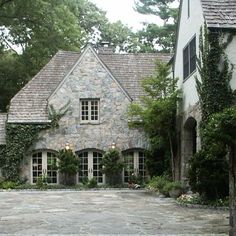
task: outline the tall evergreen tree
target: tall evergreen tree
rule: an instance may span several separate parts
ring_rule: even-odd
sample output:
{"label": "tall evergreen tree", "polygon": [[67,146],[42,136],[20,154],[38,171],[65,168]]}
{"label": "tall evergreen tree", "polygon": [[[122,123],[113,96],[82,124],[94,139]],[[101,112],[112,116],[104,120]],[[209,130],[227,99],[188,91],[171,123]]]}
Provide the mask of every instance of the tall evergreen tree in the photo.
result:
{"label": "tall evergreen tree", "polygon": [[178,12],[178,8],[172,7],[171,4],[176,1],[174,0],[136,0],[135,5],[136,3],[136,9],[139,13],[149,15],[153,15],[162,20],[163,25],[149,24],[145,24],[143,29],[136,33],[139,40],[140,44],[141,51],[161,51],[168,52],[173,51],[175,40],[175,33],[176,29]]}

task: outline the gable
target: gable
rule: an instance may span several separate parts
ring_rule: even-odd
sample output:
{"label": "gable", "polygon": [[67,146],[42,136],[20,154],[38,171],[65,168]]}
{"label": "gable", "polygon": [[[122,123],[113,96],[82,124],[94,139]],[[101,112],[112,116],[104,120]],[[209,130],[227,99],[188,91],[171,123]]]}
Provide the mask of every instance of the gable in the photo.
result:
{"label": "gable", "polygon": [[89,81],[86,81],[87,86],[92,85],[94,84],[95,80],[100,79],[104,76],[109,76],[112,81],[117,85],[122,93],[131,101],[133,100],[130,96],[119,81],[115,78],[105,65],[100,59],[92,48],[92,47],[88,46],[82,54],[78,61],[75,64],[70,71],[61,82],[54,92],[52,94],[49,99],[55,95],[60,89],[64,84],[69,82],[69,81],[75,84],[71,84],[71,90],[74,91],[76,86],[79,90],[78,86],[80,86],[80,80],[83,80],[84,78],[88,79],[89,75],[93,79]]}
{"label": "gable", "polygon": [[[68,103],[70,104],[70,111],[78,113],[80,99],[99,99],[103,101],[103,102],[109,100],[110,105],[115,104],[119,99],[120,103],[125,101],[129,102],[132,100],[128,93],[126,92],[120,84],[113,76],[106,67],[96,55],[92,48],[88,47],[78,61],[73,67],[66,77],[62,80],[60,84],[50,97],[49,100],[49,104],[52,104],[57,110],[64,106]],[[76,117],[79,117],[77,113]]]}
{"label": "gable", "polygon": [[201,7],[200,0],[196,1],[190,1],[189,0],[190,4],[189,8],[190,14],[188,18],[188,0],[182,0],[180,6],[180,11],[179,15],[178,24],[177,38],[175,52],[175,63],[174,67],[175,71],[175,76],[180,78],[178,82],[181,84],[183,83],[183,51],[184,49],[191,40],[195,37],[196,37],[196,49],[198,49],[199,35],[201,26],[204,24],[203,12]]}
{"label": "gable", "polygon": [[[195,37],[196,41],[196,53],[198,56],[199,41],[200,29],[203,24],[204,26],[204,20],[202,8],[200,0],[194,1],[182,0],[180,7],[180,13],[178,21],[178,26],[176,46],[175,50],[174,71],[175,77],[179,78],[178,83],[178,88],[183,91],[183,109],[185,110],[190,106],[195,104],[198,100],[198,95],[196,89],[196,85],[195,76],[199,73],[195,70],[191,73],[184,79],[184,52],[187,47],[189,47],[190,43]],[[189,3],[189,15],[188,12],[188,1]]]}
{"label": "gable", "polygon": [[[8,117],[8,122],[13,123],[41,123],[50,122],[48,119],[48,101],[63,83],[67,76],[72,72],[74,67],[79,63],[86,50],[82,53],[63,51],[59,51],[39,73],[32,78],[13,98],[11,101]],[[167,63],[170,59],[171,55],[169,54],[151,53],[153,54],[146,53],[136,54],[98,54],[90,47],[86,48],[92,51],[94,60],[97,60],[106,72],[116,84],[125,96],[130,99],[138,100],[141,95],[144,95],[140,82],[143,78],[152,74],[155,70],[155,64],[156,58]]]}

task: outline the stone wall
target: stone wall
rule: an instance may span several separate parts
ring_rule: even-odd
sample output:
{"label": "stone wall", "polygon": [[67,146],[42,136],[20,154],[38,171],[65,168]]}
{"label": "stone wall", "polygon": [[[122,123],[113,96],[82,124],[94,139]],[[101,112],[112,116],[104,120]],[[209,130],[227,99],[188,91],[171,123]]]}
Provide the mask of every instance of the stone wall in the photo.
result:
{"label": "stone wall", "polygon": [[[200,106],[198,102],[197,104],[193,106],[189,106],[189,108],[185,112],[181,114],[179,132],[180,130],[180,158],[181,156],[179,169],[180,171],[180,181],[187,184],[189,164],[188,163],[190,159],[193,155],[193,146],[195,146],[196,150],[194,151],[197,151],[201,149],[200,135],[200,129],[199,127],[201,119],[201,115]],[[193,134],[194,130],[196,133],[196,139],[195,141],[193,137],[195,135]]]}
{"label": "stone wall", "polygon": [[[129,129],[128,125],[127,108],[132,101],[126,92],[114,78],[92,50],[88,49],[82,56],[76,65],[53,94],[48,101],[57,111],[69,102],[69,107],[68,112],[61,118],[58,128],[42,131],[39,139],[31,149],[30,151],[37,150],[53,150],[57,151],[65,147],[66,143],[69,143],[71,147],[75,152],[85,149],[92,148],[105,151],[108,150],[113,142],[117,145],[115,146],[122,151],[127,149],[138,148],[146,149],[148,144],[144,134],[135,129]],[[100,99],[100,120],[98,124],[81,124],[80,119],[80,99],[94,99]],[[24,161],[23,175],[30,176],[30,154]]]}

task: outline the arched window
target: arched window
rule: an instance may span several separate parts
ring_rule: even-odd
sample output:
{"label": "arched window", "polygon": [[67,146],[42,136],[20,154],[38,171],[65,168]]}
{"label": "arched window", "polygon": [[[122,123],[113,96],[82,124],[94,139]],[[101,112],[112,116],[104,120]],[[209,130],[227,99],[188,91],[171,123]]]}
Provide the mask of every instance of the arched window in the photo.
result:
{"label": "arched window", "polygon": [[103,151],[94,149],[88,149],[77,152],[77,154],[80,160],[79,165],[80,165],[78,177],[78,182],[82,183],[93,178],[96,179],[97,183],[100,184],[104,183],[104,176],[102,173],[102,167],[101,163],[103,155]]}
{"label": "arched window", "polygon": [[131,181],[133,177],[137,177],[138,178],[142,181],[145,181],[147,178],[147,173],[145,165],[145,154],[144,150],[138,149],[133,149],[131,150],[126,150],[122,152],[125,164],[124,173],[124,182],[127,183]]}
{"label": "arched window", "polygon": [[41,151],[35,152],[32,154],[32,166],[31,164],[32,172],[31,170],[32,176],[32,180],[31,182],[35,184],[38,180],[40,178],[46,178],[48,184],[57,184],[58,182],[57,160],[56,156],[56,152],[43,150],[45,151]]}

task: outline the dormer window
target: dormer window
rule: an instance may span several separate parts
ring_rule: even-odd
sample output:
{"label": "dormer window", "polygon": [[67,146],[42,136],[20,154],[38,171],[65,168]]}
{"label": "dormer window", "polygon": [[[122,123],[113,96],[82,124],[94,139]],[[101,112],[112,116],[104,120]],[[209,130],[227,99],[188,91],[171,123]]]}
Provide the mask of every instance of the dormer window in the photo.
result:
{"label": "dormer window", "polygon": [[81,99],[80,102],[80,117],[81,123],[98,123],[99,121],[99,99]]}
{"label": "dormer window", "polygon": [[194,37],[186,46],[183,51],[183,74],[184,80],[196,70],[196,36],[194,36]]}

